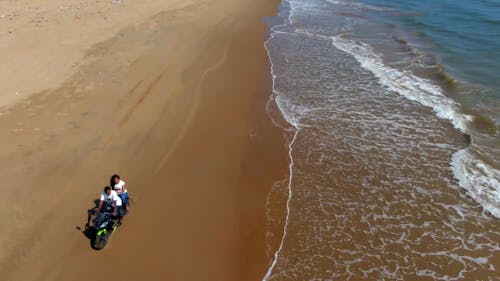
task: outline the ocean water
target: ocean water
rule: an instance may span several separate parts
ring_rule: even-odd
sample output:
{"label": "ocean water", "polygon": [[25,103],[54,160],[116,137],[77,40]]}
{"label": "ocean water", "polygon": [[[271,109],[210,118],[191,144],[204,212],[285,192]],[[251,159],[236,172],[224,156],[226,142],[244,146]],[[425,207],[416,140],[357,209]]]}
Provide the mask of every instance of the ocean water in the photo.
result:
{"label": "ocean water", "polygon": [[[273,92],[272,100],[277,110],[269,110],[271,118],[290,135],[290,178],[284,183],[287,200],[286,211],[280,245],[274,250],[273,261],[263,280],[498,280],[500,265],[500,78],[495,71],[500,69],[500,1],[408,1],[284,0],[273,23],[266,47],[272,64]],[[269,211],[269,220],[276,221],[276,211]]]}

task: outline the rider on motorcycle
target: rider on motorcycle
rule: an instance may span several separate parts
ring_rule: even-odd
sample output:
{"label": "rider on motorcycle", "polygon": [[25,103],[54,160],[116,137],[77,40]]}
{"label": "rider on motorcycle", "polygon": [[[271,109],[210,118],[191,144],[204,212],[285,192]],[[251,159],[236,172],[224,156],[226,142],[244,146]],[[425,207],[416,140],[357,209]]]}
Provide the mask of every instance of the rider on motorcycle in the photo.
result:
{"label": "rider on motorcycle", "polygon": [[117,193],[108,186],[106,186],[103,192],[100,197],[100,202],[98,207],[97,208],[96,213],[97,215],[105,204],[108,207],[106,208],[113,207],[113,215],[116,216],[120,216],[121,212],[122,202],[121,198],[117,195]]}
{"label": "rider on motorcycle", "polygon": [[128,194],[124,181],[120,179],[120,176],[115,174],[111,178],[111,186],[112,186],[114,191],[115,191],[122,201],[122,205],[124,206],[125,210],[127,210]]}

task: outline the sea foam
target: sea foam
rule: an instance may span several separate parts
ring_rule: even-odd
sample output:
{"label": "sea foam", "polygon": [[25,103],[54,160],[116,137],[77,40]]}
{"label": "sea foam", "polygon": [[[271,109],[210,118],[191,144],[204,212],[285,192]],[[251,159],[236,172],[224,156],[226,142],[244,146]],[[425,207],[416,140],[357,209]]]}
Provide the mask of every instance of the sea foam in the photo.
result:
{"label": "sea foam", "polygon": [[[343,51],[350,54],[359,62],[361,66],[374,74],[379,80],[381,84],[390,90],[401,95],[410,100],[415,101],[427,107],[431,107],[438,117],[449,120],[455,128],[466,134],[471,134],[468,125],[474,120],[473,116],[461,113],[460,104],[445,96],[440,87],[425,79],[418,77],[407,71],[400,70],[386,66],[381,56],[375,53],[371,47],[366,43],[345,39],[340,35],[331,38],[334,46]],[[494,216],[500,219],[500,172],[473,154],[470,148],[466,148],[455,153],[452,158],[451,163],[453,174],[458,181],[459,186],[465,189],[468,194]]]}

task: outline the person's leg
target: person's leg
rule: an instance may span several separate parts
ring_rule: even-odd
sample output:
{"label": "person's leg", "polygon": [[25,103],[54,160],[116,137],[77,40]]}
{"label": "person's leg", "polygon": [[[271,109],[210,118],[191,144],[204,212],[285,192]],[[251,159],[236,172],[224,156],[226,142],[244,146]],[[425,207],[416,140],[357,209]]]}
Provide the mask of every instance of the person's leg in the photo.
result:
{"label": "person's leg", "polygon": [[123,193],[119,195],[122,201],[122,206],[124,206],[126,212],[128,209],[128,193],[124,192],[126,193]]}
{"label": "person's leg", "polygon": [[121,193],[123,194],[119,194],[120,198],[122,202],[122,206],[119,207],[123,207],[123,214],[120,212],[119,220],[120,224],[123,224],[125,220],[128,211],[128,207],[127,205],[128,201],[128,197],[127,193]]}
{"label": "person's leg", "polygon": [[122,215],[123,209],[122,207],[124,206],[117,206],[116,209],[116,215],[114,219],[116,219],[114,220],[120,224],[122,224],[123,217]]}

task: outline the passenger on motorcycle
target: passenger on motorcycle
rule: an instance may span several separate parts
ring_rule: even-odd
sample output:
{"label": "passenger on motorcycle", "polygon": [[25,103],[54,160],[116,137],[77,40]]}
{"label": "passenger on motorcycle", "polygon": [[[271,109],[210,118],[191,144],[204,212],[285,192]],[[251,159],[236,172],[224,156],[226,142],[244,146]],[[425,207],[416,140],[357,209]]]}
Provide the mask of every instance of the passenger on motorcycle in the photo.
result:
{"label": "passenger on motorcycle", "polygon": [[100,199],[99,205],[96,211],[97,215],[105,205],[107,209],[109,208],[113,208],[113,215],[116,216],[120,216],[121,214],[122,201],[115,191],[110,188],[112,187],[106,186],[104,189],[103,193],[101,194]]}
{"label": "passenger on motorcycle", "polygon": [[126,211],[128,209],[127,205],[128,199],[128,192],[126,188],[125,183],[124,181],[120,179],[120,176],[115,174],[111,178],[111,185],[118,195],[122,201],[122,203]]}

